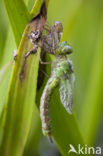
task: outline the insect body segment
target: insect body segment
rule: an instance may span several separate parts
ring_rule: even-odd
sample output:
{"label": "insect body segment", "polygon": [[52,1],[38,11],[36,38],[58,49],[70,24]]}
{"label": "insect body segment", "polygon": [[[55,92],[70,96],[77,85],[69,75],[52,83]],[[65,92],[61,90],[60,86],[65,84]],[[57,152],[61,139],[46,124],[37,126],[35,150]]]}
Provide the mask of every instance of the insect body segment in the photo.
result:
{"label": "insect body segment", "polygon": [[59,79],[58,79],[55,77],[51,77],[48,81],[43,92],[41,99],[40,110],[40,114],[42,122],[42,128],[43,134],[49,136],[50,138],[51,134],[51,122],[50,117],[49,113],[50,115],[49,111],[49,107],[50,99],[54,89],[56,88],[59,83]]}
{"label": "insect body segment", "polygon": [[[61,101],[64,107],[67,111],[67,112],[71,114],[72,112],[73,97],[72,94],[73,85],[74,81],[73,76],[73,72],[72,63],[66,55],[61,55],[56,55],[56,57],[53,63],[52,64],[52,70],[51,75],[46,85],[41,98],[40,107],[40,111],[42,123],[43,134],[46,135],[51,136],[51,122],[49,114],[49,106],[51,97],[53,92],[55,88],[59,86],[60,96]],[[64,42],[62,42],[59,47],[59,50],[61,47],[61,52],[63,53],[63,49],[67,49],[65,51],[64,50],[65,54],[68,54],[69,48],[68,43],[65,43],[65,45],[67,48],[63,47],[64,43]]]}
{"label": "insect body segment", "polygon": [[58,21],[56,21],[53,26],[49,29],[47,34],[42,37],[42,48],[47,52],[51,54],[55,55],[55,53],[57,50],[58,49],[58,45],[60,41],[62,35],[63,29],[62,23]]}

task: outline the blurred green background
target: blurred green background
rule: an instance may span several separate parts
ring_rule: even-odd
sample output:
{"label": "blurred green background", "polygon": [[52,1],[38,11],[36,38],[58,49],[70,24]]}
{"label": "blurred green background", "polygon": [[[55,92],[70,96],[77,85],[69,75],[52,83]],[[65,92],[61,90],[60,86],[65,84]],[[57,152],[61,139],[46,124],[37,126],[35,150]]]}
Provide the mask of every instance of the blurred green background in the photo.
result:
{"label": "blurred green background", "polygon": [[[52,25],[56,21],[61,21],[63,24],[63,34],[62,41],[66,41],[70,44],[73,49],[73,53],[70,57],[73,61],[74,69],[76,80],[75,79],[74,100],[74,104],[73,111],[79,124],[80,129],[87,144],[101,147],[103,144],[103,100],[103,60],[102,62],[103,56],[103,0],[55,0],[50,0],[48,10],[48,22]],[[0,70],[0,113],[1,117],[0,124],[2,121],[2,111],[4,106],[8,88],[11,70],[12,65],[9,65],[2,77],[2,70],[8,62],[13,60],[13,50],[16,49],[16,46],[12,31],[3,1],[1,0],[0,3]],[[45,155],[56,156],[60,155],[55,145],[49,143],[48,140],[43,137],[41,131],[41,127],[39,115],[37,110],[35,108],[35,113],[37,113],[36,118],[34,116],[32,119],[31,129],[29,134],[28,139],[24,152],[24,156],[31,156],[38,155],[43,156]],[[30,0],[25,0],[25,4],[27,5],[29,11],[33,8],[34,0],[28,1]]]}

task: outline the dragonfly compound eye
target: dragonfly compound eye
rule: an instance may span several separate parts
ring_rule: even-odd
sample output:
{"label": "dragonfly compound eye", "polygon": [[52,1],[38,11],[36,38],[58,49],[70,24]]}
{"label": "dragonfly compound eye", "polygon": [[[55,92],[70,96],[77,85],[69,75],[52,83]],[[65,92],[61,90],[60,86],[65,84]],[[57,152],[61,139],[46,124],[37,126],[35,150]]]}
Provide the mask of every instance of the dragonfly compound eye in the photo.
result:
{"label": "dragonfly compound eye", "polygon": [[71,53],[72,53],[72,49],[69,44],[66,43],[68,42],[63,42],[59,45],[58,54],[61,55],[67,55]]}

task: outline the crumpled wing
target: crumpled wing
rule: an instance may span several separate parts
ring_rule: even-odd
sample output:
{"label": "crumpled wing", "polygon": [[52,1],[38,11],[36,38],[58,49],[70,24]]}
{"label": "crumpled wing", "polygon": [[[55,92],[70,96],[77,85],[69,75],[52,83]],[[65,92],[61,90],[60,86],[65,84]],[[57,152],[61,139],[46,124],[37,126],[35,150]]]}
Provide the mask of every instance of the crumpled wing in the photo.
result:
{"label": "crumpled wing", "polygon": [[74,89],[73,85],[74,87],[74,82],[75,78],[73,72],[70,76],[69,74],[69,78],[64,80],[65,79],[61,80],[59,89],[61,102],[66,110],[69,114],[72,114],[73,98],[73,87]]}

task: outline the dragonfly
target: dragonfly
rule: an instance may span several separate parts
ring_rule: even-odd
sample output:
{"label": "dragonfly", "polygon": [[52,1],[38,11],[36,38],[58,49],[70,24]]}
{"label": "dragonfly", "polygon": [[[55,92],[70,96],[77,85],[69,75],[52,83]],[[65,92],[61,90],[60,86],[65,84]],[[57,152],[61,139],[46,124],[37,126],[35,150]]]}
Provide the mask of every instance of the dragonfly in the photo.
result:
{"label": "dragonfly", "polygon": [[69,54],[72,53],[72,49],[68,43],[66,42],[62,42],[59,46],[57,52],[56,50],[55,59],[52,63],[51,74],[51,75],[47,82],[47,83],[44,89],[43,93],[41,97],[40,106],[40,115],[42,123],[42,128],[43,134],[49,137],[51,141],[52,129],[52,128],[50,116],[49,109],[51,97],[55,89],[55,88],[59,87],[60,96],[61,102],[66,110],[69,114],[72,114],[73,98],[73,93],[74,79],[75,81],[74,75],[72,62],[68,57]]}
{"label": "dragonfly", "polygon": [[[55,55],[58,48],[58,45],[60,41],[62,35],[63,29],[62,23],[60,21],[56,21],[53,26],[49,27],[51,26],[47,25],[47,29],[45,26],[44,29],[45,30],[48,32],[44,35],[41,35],[41,32],[38,28],[35,32],[31,32],[29,36],[28,34],[28,38],[32,41],[31,42],[34,46],[33,45],[33,49],[32,49],[28,52],[25,54],[25,58],[26,58],[31,54],[36,54],[34,53],[38,52],[38,48],[39,46],[42,50],[43,51],[47,52],[51,54]],[[41,58],[39,58],[41,64],[49,64],[45,62],[43,62]]]}

